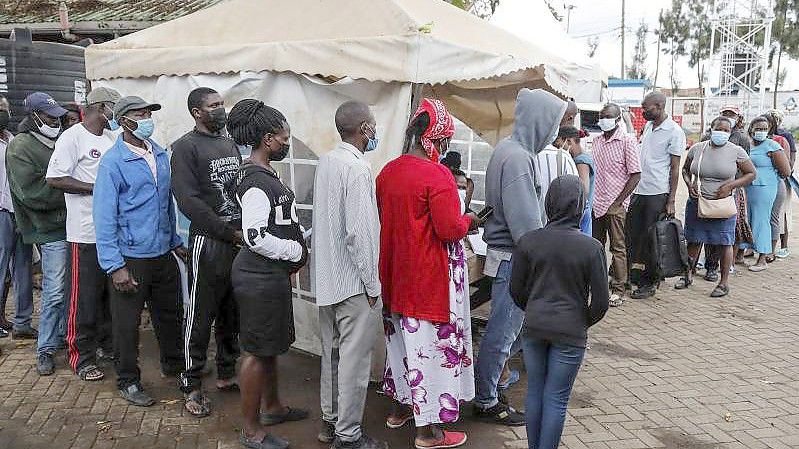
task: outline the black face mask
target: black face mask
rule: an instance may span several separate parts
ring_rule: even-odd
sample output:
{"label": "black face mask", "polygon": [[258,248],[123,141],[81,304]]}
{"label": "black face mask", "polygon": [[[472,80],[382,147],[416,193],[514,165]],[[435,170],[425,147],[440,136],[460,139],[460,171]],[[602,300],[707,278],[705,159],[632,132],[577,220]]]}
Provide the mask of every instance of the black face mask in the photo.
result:
{"label": "black face mask", "polygon": [[0,111],[0,130],[4,130],[8,128],[7,127],[10,121],[10,115],[8,111],[2,110],[4,111]]}
{"label": "black face mask", "polygon": [[278,153],[274,153],[270,156],[270,160],[273,161],[280,161],[286,158],[287,157],[289,152],[290,146],[289,144],[281,144],[281,145],[280,149]]}
{"label": "black face mask", "polygon": [[227,118],[225,109],[223,107],[219,107],[212,110],[207,114],[207,120],[206,125],[209,130],[213,132],[217,132],[225,128]]}

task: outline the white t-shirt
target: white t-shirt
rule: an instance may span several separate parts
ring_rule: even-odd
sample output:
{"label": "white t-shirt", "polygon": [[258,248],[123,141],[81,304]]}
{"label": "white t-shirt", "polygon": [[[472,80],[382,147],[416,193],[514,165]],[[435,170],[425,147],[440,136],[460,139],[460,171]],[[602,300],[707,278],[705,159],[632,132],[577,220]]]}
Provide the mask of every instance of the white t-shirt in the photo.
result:
{"label": "white t-shirt", "polygon": [[[94,184],[101,158],[116,141],[117,135],[108,129],[104,130],[102,135],[98,136],[88,131],[83,125],[79,123],[64,131],[56,142],[54,151],[51,157],[46,175],[47,178],[56,178],[68,176],[80,181]],[[67,242],[95,244],[95,231],[92,214],[93,208],[93,196],[65,193],[65,199],[67,211],[66,230]]]}
{"label": "white t-shirt", "polygon": [[546,217],[545,201],[549,186],[554,179],[561,175],[574,175],[578,176],[578,172],[576,166],[570,153],[562,149],[559,149],[551,145],[549,145],[537,154],[537,161],[536,168],[540,185],[540,195],[539,199],[542,216]]}

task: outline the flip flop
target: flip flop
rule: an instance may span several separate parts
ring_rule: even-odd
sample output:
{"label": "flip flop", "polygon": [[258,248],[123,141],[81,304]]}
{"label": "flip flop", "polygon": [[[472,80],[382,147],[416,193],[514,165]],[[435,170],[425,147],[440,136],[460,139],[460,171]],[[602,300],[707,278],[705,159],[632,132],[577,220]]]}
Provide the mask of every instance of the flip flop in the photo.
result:
{"label": "flip flop", "polygon": [[286,406],[286,412],[282,414],[273,414],[261,413],[260,415],[261,425],[270,426],[292,421],[299,421],[307,419],[309,415],[308,411],[301,409],[296,409]]}
{"label": "flip flop", "polygon": [[267,433],[260,442],[253,440],[245,436],[244,431],[241,431],[239,438],[240,443],[244,446],[251,449],[285,449],[289,448],[289,442],[277,436]]}
{"label": "flip flop", "polygon": [[418,449],[446,449],[458,447],[464,445],[467,440],[467,435],[463,432],[454,432],[443,430],[444,437],[441,442],[430,446],[424,446],[414,442],[415,448]]}
{"label": "flip flop", "polygon": [[[211,412],[210,407],[210,400],[201,393],[203,392],[197,390],[190,393],[185,396],[184,408],[193,416],[199,418],[209,416]],[[196,404],[198,411],[194,411],[188,407],[189,402],[190,403]]]}
{"label": "flip flop", "polygon": [[710,297],[714,298],[718,298],[726,296],[729,294],[729,287],[727,286],[717,285],[715,289],[711,292]]}

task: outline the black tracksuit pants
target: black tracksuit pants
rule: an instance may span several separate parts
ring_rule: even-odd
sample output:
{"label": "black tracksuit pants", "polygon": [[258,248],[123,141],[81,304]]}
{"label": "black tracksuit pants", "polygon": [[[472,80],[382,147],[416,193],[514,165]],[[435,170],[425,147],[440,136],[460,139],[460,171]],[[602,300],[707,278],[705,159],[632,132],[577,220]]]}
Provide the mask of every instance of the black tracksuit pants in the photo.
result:
{"label": "black tracksuit pants", "polygon": [[65,283],[65,296],[68,300],[67,330],[68,362],[73,371],[77,373],[86,366],[96,364],[96,352],[99,346],[110,355],[113,350],[111,331],[111,320],[107,276],[98,263],[96,245],[70,242],[68,248],[68,252]]}
{"label": "black tracksuit pants", "polygon": [[114,288],[109,277],[109,287],[111,291],[111,303],[113,338],[116,357],[117,385],[120,390],[132,384],[140,382],[140,371],[138,365],[139,343],[139,329],[142,311],[146,302],[160,350],[160,359],[161,369],[166,373],[179,372],[183,358],[183,343],[181,331],[182,317],[182,307],[179,269],[174,255],[170,252],[154,258],[125,258],[126,265],[132,276],[139,284],[136,293],[122,293]]}
{"label": "black tracksuit pants", "polygon": [[185,370],[181,376],[181,389],[186,393],[200,389],[202,382],[201,377],[206,361],[212,326],[215,330],[217,379],[229,379],[235,376],[235,366],[239,351],[238,333],[239,333],[237,304],[234,298],[230,275],[233,261],[238,252],[238,248],[230,243],[199,235],[190,235],[190,250],[191,258],[188,269],[189,275],[189,299],[185,314],[184,340]]}

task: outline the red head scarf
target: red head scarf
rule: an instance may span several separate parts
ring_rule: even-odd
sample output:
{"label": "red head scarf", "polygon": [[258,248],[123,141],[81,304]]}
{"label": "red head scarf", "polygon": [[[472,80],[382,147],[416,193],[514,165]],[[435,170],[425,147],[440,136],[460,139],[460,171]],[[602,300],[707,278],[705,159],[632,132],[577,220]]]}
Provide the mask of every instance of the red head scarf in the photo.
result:
{"label": "red head scarf", "polygon": [[437,99],[424,98],[413,116],[411,121],[415,120],[421,113],[427,112],[430,118],[430,123],[428,127],[421,136],[421,141],[422,145],[430,159],[435,162],[439,162],[440,153],[433,141],[452,137],[455,129],[453,117],[448,112],[443,102]]}

